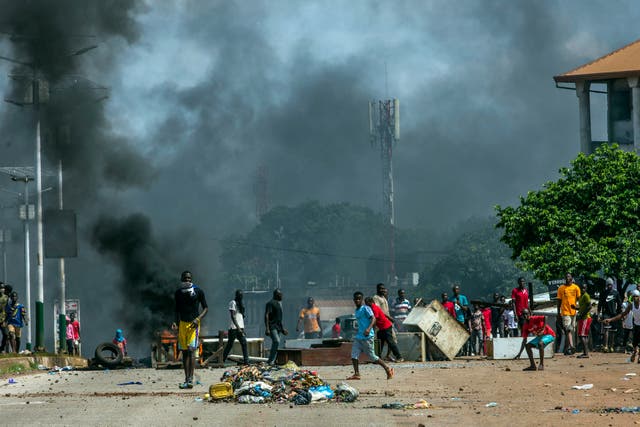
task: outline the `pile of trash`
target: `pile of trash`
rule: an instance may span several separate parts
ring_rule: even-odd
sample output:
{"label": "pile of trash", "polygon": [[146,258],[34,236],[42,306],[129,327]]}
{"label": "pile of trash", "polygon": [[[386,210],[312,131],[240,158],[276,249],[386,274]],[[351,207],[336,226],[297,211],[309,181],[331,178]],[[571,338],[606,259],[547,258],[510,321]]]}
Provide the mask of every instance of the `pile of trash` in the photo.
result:
{"label": "pile of trash", "polygon": [[265,403],[269,402],[282,403],[290,402],[299,405],[307,405],[313,402],[329,401],[352,402],[358,398],[359,392],[354,387],[342,382],[332,389],[330,385],[320,378],[315,371],[302,370],[292,361],[281,367],[271,366],[265,364],[246,366],[236,370],[226,370],[221,379],[222,383],[210,386],[209,400],[233,399],[240,403]]}

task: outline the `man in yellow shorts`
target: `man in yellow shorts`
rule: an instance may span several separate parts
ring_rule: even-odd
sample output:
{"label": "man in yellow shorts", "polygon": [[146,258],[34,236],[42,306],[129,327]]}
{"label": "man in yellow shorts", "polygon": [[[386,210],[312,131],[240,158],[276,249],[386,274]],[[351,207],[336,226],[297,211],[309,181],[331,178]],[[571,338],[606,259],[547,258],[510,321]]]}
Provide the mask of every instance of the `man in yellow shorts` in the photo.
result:
{"label": "man in yellow shorts", "polygon": [[[198,339],[200,323],[201,319],[207,314],[208,308],[204,292],[199,287],[192,283],[192,276],[190,271],[184,271],[181,276],[181,284],[175,293],[175,323],[172,324],[172,329],[178,329],[178,350],[182,352],[182,357],[185,376],[185,382],[178,386],[182,389],[193,388],[193,379],[195,367],[195,355],[198,345]],[[203,308],[200,313],[200,306]]]}

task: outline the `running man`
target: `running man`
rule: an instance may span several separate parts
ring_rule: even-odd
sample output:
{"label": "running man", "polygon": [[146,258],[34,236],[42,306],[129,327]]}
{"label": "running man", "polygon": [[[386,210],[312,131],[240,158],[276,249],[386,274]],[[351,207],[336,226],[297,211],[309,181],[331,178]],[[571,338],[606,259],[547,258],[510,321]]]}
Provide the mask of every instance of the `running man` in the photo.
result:
{"label": "running man", "polygon": [[386,363],[375,354],[374,347],[374,333],[373,328],[376,322],[376,320],[371,307],[364,304],[364,297],[362,292],[355,292],[353,298],[356,309],[355,314],[358,326],[358,331],[353,340],[351,357],[354,370],[354,374],[347,380],[360,380],[359,365],[358,358],[361,353],[365,353],[371,361],[383,367],[387,375],[387,379],[393,378],[394,373],[394,369],[389,367]]}
{"label": "running man", "polygon": [[[198,346],[198,339],[201,320],[208,312],[208,308],[204,292],[199,287],[192,283],[192,276],[190,271],[184,271],[181,275],[181,284],[175,293],[175,323],[172,324],[172,329],[178,329],[178,350],[182,352],[183,366],[185,374],[185,382],[179,385],[179,389],[193,388],[193,379],[195,367],[195,352]],[[199,306],[203,308],[199,312]]]}

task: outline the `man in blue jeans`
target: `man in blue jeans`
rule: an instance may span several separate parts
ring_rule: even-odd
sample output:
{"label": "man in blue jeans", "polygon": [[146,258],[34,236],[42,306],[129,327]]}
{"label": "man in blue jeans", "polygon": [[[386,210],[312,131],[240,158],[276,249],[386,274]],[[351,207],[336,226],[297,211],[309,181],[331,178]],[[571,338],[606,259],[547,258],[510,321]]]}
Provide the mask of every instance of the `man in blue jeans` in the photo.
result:
{"label": "man in blue jeans", "polygon": [[280,342],[280,334],[287,336],[289,332],[283,328],[282,321],[282,293],[280,289],[275,289],[273,293],[273,299],[266,304],[265,313],[265,335],[270,337],[272,342],[270,352],[267,363],[272,365],[275,364],[278,349]]}

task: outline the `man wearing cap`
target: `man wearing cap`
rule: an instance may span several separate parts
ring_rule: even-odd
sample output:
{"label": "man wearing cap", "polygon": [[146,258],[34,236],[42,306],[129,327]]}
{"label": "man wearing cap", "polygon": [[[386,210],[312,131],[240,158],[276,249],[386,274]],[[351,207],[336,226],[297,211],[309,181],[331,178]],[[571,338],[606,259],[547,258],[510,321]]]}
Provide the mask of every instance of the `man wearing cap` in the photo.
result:
{"label": "man wearing cap", "polygon": [[[611,318],[604,320],[604,323],[610,323],[619,320],[624,316],[629,315],[632,317],[633,327],[633,351],[629,361],[634,362],[638,353],[640,342],[640,292],[636,288],[632,293],[633,302],[627,306],[623,312]],[[638,358],[638,363],[640,363],[640,358]]]}
{"label": "man wearing cap", "polygon": [[599,300],[598,309],[600,315],[599,318],[603,321],[601,325],[601,333],[603,345],[602,350],[604,352],[613,352],[614,350],[613,342],[615,339],[615,333],[617,330],[612,322],[605,323],[604,320],[609,319],[615,316],[619,313],[621,303],[619,294],[615,288],[614,290],[614,280],[611,278],[606,278],[605,291],[601,293]]}
{"label": "man wearing cap", "polygon": [[[526,349],[530,362],[530,366],[522,370],[529,371],[544,370],[544,348],[555,340],[555,333],[548,324],[547,326],[545,316],[532,316],[529,309],[524,309],[522,315],[525,320],[522,332],[523,341],[520,350],[514,359],[519,359],[523,349]],[[536,347],[539,351],[539,363],[537,367],[533,358],[532,348]],[[530,333],[536,337],[527,343],[527,338]]]}
{"label": "man wearing cap", "polygon": [[175,301],[175,323],[172,324],[172,329],[178,329],[178,350],[182,352],[183,364],[185,375],[185,382],[178,386],[182,389],[193,388],[193,379],[195,367],[195,352],[198,346],[198,339],[201,320],[208,312],[208,308],[204,292],[196,285],[192,283],[192,274],[188,271],[184,271],[181,275],[181,282],[180,287],[176,290],[174,295]]}

